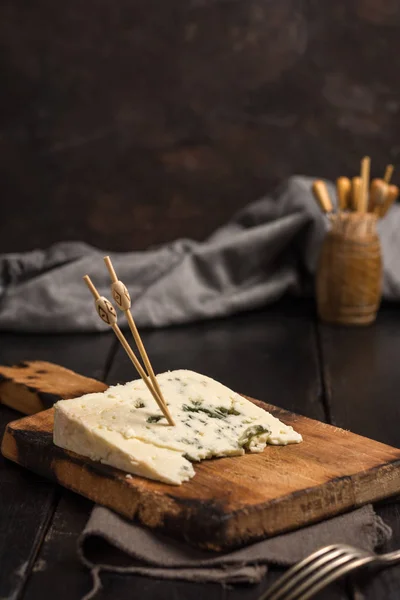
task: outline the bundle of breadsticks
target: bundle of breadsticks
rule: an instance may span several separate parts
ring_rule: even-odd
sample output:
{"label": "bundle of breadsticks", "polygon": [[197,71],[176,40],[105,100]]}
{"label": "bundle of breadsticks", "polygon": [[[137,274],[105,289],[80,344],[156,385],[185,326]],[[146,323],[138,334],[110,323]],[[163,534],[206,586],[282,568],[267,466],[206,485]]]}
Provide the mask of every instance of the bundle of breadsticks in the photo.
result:
{"label": "bundle of breadsticks", "polygon": [[[372,213],[381,218],[385,216],[392,205],[396,200],[399,194],[399,187],[390,183],[394,168],[391,164],[387,165],[383,178],[375,178],[370,181],[370,157],[366,156],[361,160],[361,170],[360,175],[352,178],[344,177],[340,177],[336,180],[337,200],[337,208],[338,212],[352,212],[361,214]],[[321,180],[316,180],[313,185],[313,193],[318,204],[324,213],[331,214],[334,212],[334,206],[329,195],[325,182]]]}

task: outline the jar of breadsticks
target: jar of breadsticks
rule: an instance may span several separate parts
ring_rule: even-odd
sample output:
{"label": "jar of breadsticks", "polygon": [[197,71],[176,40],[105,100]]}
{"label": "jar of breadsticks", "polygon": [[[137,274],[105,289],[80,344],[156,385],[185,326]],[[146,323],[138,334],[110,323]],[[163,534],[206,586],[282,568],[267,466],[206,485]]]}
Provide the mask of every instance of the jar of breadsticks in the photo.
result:
{"label": "jar of breadsticks", "polygon": [[367,325],[374,322],[381,302],[382,278],[382,260],[380,242],[377,230],[378,219],[386,215],[392,203],[396,200],[399,191],[397,186],[389,185],[394,166],[388,165],[383,179],[375,179],[369,183],[370,159],[366,156],[361,163],[361,175],[352,179],[341,177],[337,180],[337,208],[335,212],[324,181],[315,181],[313,185],[313,193],[319,205],[329,218],[329,228],[321,247],[316,276],[316,294],[318,315],[321,320],[329,323],[347,325]]}

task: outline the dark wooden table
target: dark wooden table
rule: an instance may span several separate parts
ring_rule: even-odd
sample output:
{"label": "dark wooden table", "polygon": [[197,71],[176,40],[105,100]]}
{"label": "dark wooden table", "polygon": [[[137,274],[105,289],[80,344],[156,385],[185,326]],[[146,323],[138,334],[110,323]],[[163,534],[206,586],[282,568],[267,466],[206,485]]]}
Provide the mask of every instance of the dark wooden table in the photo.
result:
{"label": "dark wooden table", "polygon": [[[263,310],[225,319],[165,330],[141,332],[156,371],[180,368],[194,369],[219,380],[235,390],[396,446],[400,446],[400,310],[393,306],[383,307],[375,325],[364,329],[331,328],[317,323],[312,302],[295,303],[283,302]],[[89,573],[79,564],[76,555],[76,540],[92,508],[92,503],[0,458],[0,599],[36,599],[78,600],[91,588]],[[64,335],[44,336],[1,334],[0,364],[29,359],[50,360],[111,384],[132,379],[135,375],[130,362],[116,343],[111,333],[93,335]],[[142,577],[102,575],[103,587],[97,598],[156,600],[160,599],[189,600],[206,597],[210,600],[256,600],[260,594],[282,571],[273,568],[261,585],[227,589],[218,586],[154,580]],[[400,565],[377,575],[364,575],[341,582],[318,597],[329,600],[388,600],[400,598]],[[376,507],[378,512],[393,529],[393,537],[384,550],[400,548],[400,505],[391,502]],[[1,405],[0,410],[1,433],[8,421],[18,418],[17,413]]]}

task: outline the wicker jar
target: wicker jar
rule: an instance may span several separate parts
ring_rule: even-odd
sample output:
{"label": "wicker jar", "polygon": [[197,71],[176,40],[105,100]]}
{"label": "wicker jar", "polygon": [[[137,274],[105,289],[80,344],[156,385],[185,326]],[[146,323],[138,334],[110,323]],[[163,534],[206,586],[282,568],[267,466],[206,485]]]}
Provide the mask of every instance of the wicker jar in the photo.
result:
{"label": "wicker jar", "polygon": [[331,227],[322,245],[317,269],[316,284],[317,306],[320,319],[326,322],[349,325],[368,325],[374,321],[380,304],[381,296],[382,266],[380,243],[376,228],[377,218],[374,214],[341,213],[331,217]]}

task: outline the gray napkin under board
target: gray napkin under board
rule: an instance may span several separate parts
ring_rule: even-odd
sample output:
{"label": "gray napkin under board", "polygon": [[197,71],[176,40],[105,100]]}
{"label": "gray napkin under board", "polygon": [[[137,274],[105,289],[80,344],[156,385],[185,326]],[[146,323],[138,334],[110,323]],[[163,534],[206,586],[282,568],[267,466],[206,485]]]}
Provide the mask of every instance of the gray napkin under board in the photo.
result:
{"label": "gray napkin under board", "polygon": [[372,550],[389,540],[392,534],[391,530],[374,511],[370,504],[352,512],[291,532],[258,542],[234,551],[221,553],[212,553],[200,550],[128,521],[105,508],[96,505],[78,543],[78,553],[83,564],[92,571],[93,587],[84,600],[95,597],[101,586],[100,575],[102,571],[123,574],[140,575],[159,579],[182,580],[200,583],[241,584],[258,584],[267,573],[268,565],[288,566],[300,560],[321,547],[335,543],[343,543],[367,550]]}

